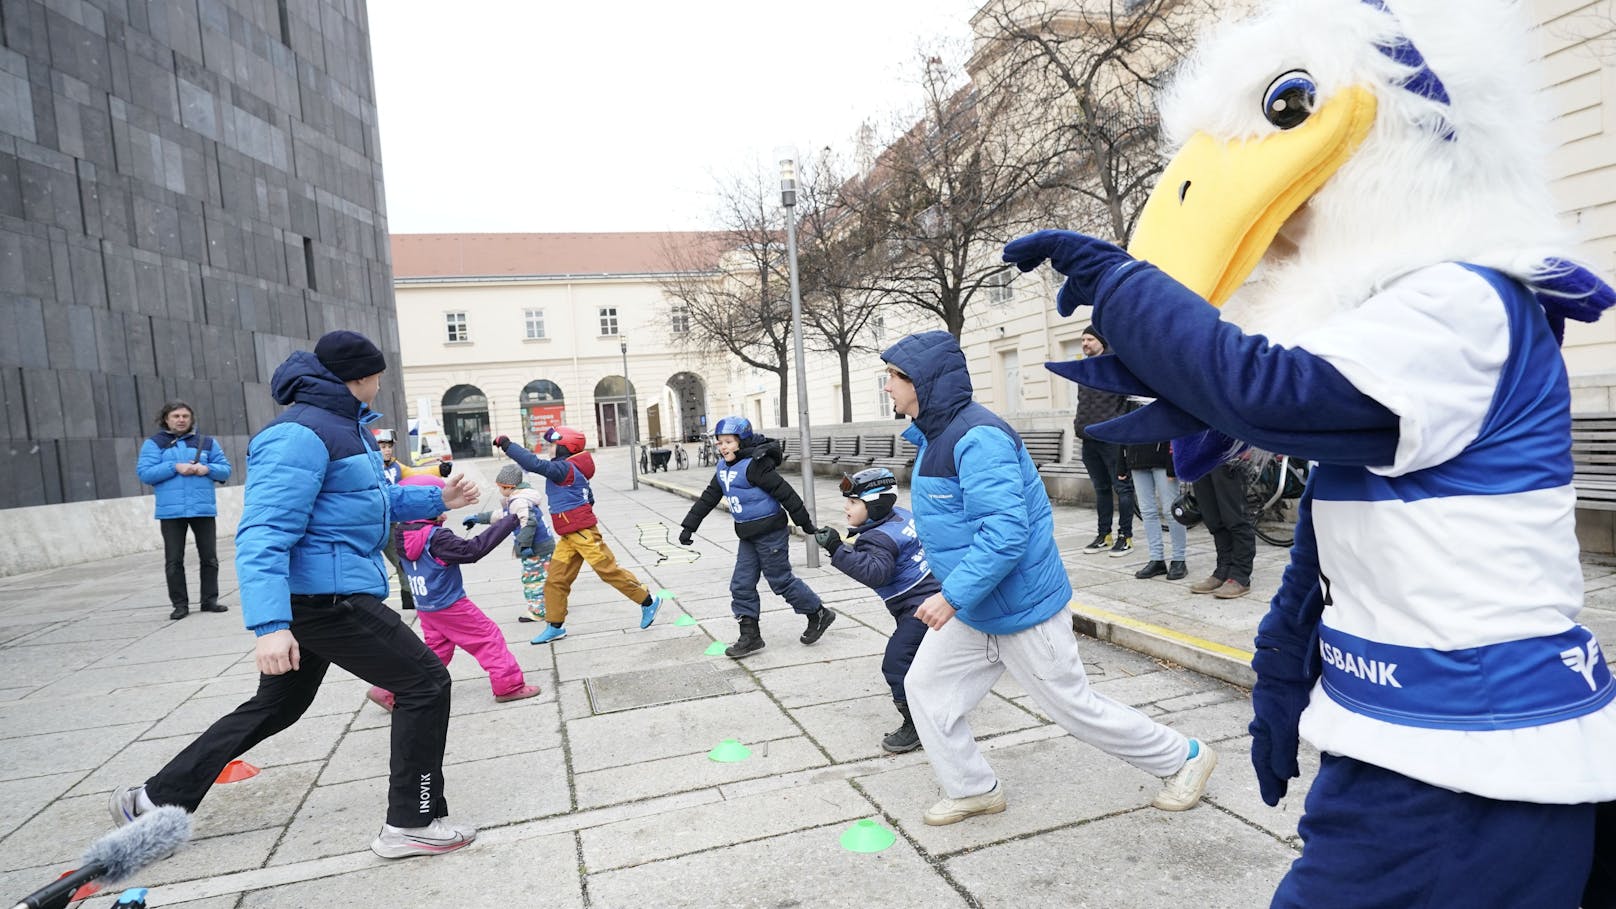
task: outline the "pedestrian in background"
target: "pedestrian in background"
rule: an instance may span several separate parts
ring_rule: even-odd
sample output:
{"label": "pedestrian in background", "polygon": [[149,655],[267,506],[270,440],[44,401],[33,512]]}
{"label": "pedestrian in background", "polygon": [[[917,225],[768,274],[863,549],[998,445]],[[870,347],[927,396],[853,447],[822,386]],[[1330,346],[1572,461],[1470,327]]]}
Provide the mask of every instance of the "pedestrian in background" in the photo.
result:
{"label": "pedestrian in background", "polygon": [[164,547],[167,590],[171,605],[170,620],[182,619],[189,614],[189,598],[184,562],[187,530],[195,540],[200,566],[200,611],[225,612],[229,608],[218,602],[219,593],[216,536],[217,509],[215,487],[228,481],[233,466],[215,438],[196,434],[193,408],[182,400],[167,401],[157,417],[159,431],[144,441],[136,466],[141,482],[153,486],[156,499],[155,517],[159,520]]}
{"label": "pedestrian in background", "polygon": [[[1095,493],[1097,518],[1097,536],[1083,550],[1087,555],[1109,550],[1111,557],[1124,557],[1132,550],[1132,524],[1135,506],[1133,485],[1123,458],[1121,445],[1090,438],[1085,428],[1126,414],[1130,408],[1127,396],[1079,385],[1074,430],[1081,447],[1081,456]],[[1083,328],[1080,343],[1085,357],[1101,356],[1108,351],[1104,338],[1092,327]],[[1114,509],[1117,521],[1113,526]]]}
{"label": "pedestrian in background", "polygon": [[1169,580],[1180,580],[1187,575],[1186,551],[1187,547],[1187,528],[1176,520],[1167,520],[1172,548],[1172,561],[1167,561],[1163,543],[1162,524],[1165,516],[1170,516],[1177,485],[1172,476],[1172,459],[1170,442],[1124,446],[1124,457],[1137,499],[1148,545],[1149,561],[1136,572],[1135,578],[1146,579],[1164,575]]}

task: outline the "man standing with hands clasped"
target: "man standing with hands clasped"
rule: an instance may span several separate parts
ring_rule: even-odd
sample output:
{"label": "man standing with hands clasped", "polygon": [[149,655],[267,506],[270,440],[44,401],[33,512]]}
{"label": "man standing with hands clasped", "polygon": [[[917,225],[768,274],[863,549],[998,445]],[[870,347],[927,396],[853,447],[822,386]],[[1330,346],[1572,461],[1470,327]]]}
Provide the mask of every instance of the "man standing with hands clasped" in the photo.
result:
{"label": "man standing with hands clasped", "polygon": [[1198,804],[1218,757],[1212,749],[1092,690],[1087,682],[1066,608],[1072,591],[1054,541],[1052,509],[1036,469],[1018,435],[1004,421],[974,401],[965,357],[951,333],[935,331],[906,336],[881,355],[888,366],[887,390],[897,411],[914,419],[903,435],[918,447],[910,488],[915,523],[931,569],[943,588],[922,602],[914,614],[929,627],[904,681],[915,728],[946,796],[924,814],[927,825],[943,825],[1006,809],[1006,794],[976,743],[966,717],[1007,668],[1045,712],[1072,735],[1166,781],[1152,803],[1163,810],[1184,811]]}
{"label": "man standing with hands clasped", "polygon": [[261,675],[256,695],[214,724],[142,786],[116,788],[112,796],[112,819],[122,826],[155,806],[176,805],[193,813],[226,763],[296,722],[313,700],[331,663],[394,694],[387,820],[370,847],[381,857],[394,858],[450,852],[474,841],[476,829],[447,824],[442,766],[450,707],[450,678],[440,659],[383,602],[389,586],[381,550],[391,523],[423,519],[476,502],[477,490],[461,473],[443,487],[391,485],[384,475],[381,455],[367,425],[381,416],[370,410],[386,365],[381,351],[362,334],[336,330],[321,337],[312,353],[297,350],[275,371],[271,386],[277,404],[292,405],[251,440],[243,512],[238,528],[236,561],[244,622],[257,637],[254,654]]}

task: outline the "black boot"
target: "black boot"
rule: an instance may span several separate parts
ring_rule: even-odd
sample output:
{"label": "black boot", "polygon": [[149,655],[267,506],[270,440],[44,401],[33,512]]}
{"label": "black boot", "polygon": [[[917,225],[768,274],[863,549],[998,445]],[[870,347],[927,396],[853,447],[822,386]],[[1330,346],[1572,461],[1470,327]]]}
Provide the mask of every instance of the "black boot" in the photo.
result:
{"label": "black boot", "polygon": [[761,637],[759,629],[759,622],[758,618],[742,617],[738,620],[740,624],[740,635],[737,641],[725,650],[725,655],[732,658],[738,658],[750,655],[764,649],[766,645]]}
{"label": "black boot", "polygon": [[1176,560],[1169,563],[1166,575],[1167,580],[1180,580],[1187,576],[1187,566],[1184,560]]}
{"label": "black boot", "polygon": [[185,618],[189,613],[189,608],[187,604],[175,604],[172,608],[169,618],[172,620],[177,620]]}
{"label": "black boot", "polygon": [[1169,571],[1165,562],[1160,560],[1151,560],[1135,573],[1135,577],[1139,579],[1146,579],[1165,574]]}
{"label": "black boot", "polygon": [[819,610],[807,615],[807,627],[799,639],[802,644],[810,645],[818,641],[837,616],[830,608],[822,606]]}
{"label": "black boot", "polygon": [[897,702],[896,706],[903,719],[903,724],[896,730],[888,734],[883,738],[881,746],[884,751],[895,754],[910,752],[920,747],[921,743],[906,704]]}

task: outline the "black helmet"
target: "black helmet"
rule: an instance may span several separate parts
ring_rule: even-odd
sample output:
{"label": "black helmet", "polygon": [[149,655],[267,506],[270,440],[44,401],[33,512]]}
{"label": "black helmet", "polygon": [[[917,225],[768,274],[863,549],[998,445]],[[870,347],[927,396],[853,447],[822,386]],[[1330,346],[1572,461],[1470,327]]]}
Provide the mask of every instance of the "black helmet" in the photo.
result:
{"label": "black helmet", "polygon": [[856,472],[850,476],[844,475],[840,484],[841,493],[845,497],[871,501],[884,494],[894,495],[897,484],[896,476],[886,467],[872,467]]}
{"label": "black helmet", "polygon": [[1174,500],[1171,506],[1172,517],[1179,523],[1187,527],[1192,527],[1202,522],[1202,515],[1192,491],[1185,491]]}

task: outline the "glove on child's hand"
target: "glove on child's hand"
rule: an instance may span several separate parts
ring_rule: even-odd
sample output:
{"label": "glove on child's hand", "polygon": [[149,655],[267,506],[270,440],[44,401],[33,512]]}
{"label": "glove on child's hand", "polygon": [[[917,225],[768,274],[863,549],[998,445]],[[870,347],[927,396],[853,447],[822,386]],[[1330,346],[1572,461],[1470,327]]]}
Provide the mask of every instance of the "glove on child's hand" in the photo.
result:
{"label": "glove on child's hand", "polygon": [[679,543],[683,546],[688,547],[693,544],[693,538],[694,530],[687,527],[682,529],[678,537]]}
{"label": "glove on child's hand", "polygon": [[505,435],[501,435],[496,437],[493,443],[494,447],[501,450],[505,449],[510,443],[509,437]]}
{"label": "glove on child's hand", "polygon": [[453,467],[452,463],[448,461],[441,461],[438,466],[438,472],[440,477],[447,478],[452,473]]}
{"label": "glove on child's hand", "polygon": [[818,529],[814,534],[816,542],[833,557],[842,544],[839,532],[832,527],[827,526]]}
{"label": "glove on child's hand", "polygon": [[480,523],[477,516],[473,515],[463,519],[462,524],[465,529],[469,531],[478,524]]}

